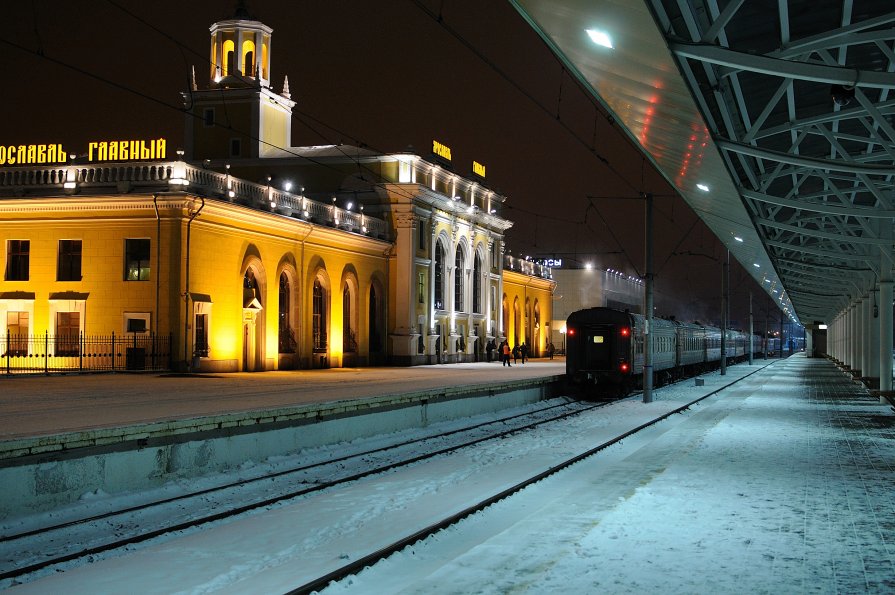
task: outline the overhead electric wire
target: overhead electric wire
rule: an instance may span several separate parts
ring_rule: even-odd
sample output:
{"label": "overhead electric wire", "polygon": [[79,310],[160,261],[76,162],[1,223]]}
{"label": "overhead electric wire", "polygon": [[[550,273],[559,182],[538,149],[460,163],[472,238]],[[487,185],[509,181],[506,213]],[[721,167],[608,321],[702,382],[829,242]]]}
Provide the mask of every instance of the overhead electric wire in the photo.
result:
{"label": "overhead electric wire", "polygon": [[[91,72],[83,68],[46,55],[42,48],[37,52],[0,37],[1,41],[21,51],[27,52],[106,84],[181,113],[186,113],[196,119],[204,119],[199,115],[188,111],[183,107],[174,105],[143,92]],[[550,110],[539,102],[534,96],[450,25],[445,22],[441,14],[436,15],[418,0],[412,0],[420,10],[434,20],[495,72],[545,113],[550,115]],[[114,0],[106,0],[108,3],[176,45],[183,55],[184,49],[198,58],[203,64],[209,66],[213,64],[205,55],[195,51],[167,32]],[[287,154],[330,169],[341,171],[330,164],[296,152],[290,147],[283,147],[266,141],[238,128],[234,128],[231,123],[215,122],[215,124]],[[328,136],[309,124],[307,119],[311,119],[337,133],[352,140],[360,148],[368,148],[383,155],[388,154],[340,130],[301,110],[294,110],[293,116],[323,139]],[[592,147],[561,119],[561,114],[557,112],[555,120],[580,144],[593,156],[602,162],[625,184],[635,191],[641,192],[603,156]],[[332,146],[347,158],[355,162],[359,169],[369,172],[379,185],[385,180],[380,172],[363,164],[360,157],[348,154],[336,142]],[[501,208],[508,210],[514,209],[520,212],[561,222],[587,226],[586,211],[584,223],[527,210],[512,204],[504,203]],[[622,250],[632,267],[637,270],[592,200],[590,206],[594,207],[613,239]],[[229,120],[226,97],[221,88],[225,118]],[[236,75],[251,86],[258,86],[254,79]],[[602,113],[597,102],[592,102],[597,113],[609,119],[607,115]],[[410,198],[411,194],[398,188],[397,191]],[[187,92],[192,94],[192,81],[187,86]],[[557,106],[558,110],[561,103],[561,94]]]}
{"label": "overhead electric wire", "polygon": [[[549,107],[545,106],[495,63],[454,28],[446,23],[442,14],[435,14],[420,0],[409,0],[468,49],[495,72],[552,119],[558,123],[593,156],[605,164],[607,168],[634,191],[641,192],[635,186],[610,163],[608,159],[591,146],[563,121],[558,113],[554,116]],[[557,62],[562,69],[563,74],[566,69],[561,63]],[[597,109],[598,113],[608,117]]]}

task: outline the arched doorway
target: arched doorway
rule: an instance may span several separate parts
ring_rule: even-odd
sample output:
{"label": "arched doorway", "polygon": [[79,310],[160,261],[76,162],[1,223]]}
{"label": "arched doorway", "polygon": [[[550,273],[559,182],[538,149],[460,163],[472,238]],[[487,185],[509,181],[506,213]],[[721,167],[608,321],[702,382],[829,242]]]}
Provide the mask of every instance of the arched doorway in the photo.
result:
{"label": "arched doorway", "polygon": [[312,367],[321,368],[328,367],[327,357],[328,351],[328,324],[327,293],[324,285],[319,276],[315,277],[312,292],[312,342],[313,356]]}
{"label": "arched doorway", "polygon": [[243,371],[254,371],[263,369],[263,359],[261,351],[263,344],[261,335],[262,329],[260,314],[263,308],[262,296],[254,268],[250,266],[246,270],[243,279],[243,308],[242,312],[243,328],[243,342],[242,365]]}

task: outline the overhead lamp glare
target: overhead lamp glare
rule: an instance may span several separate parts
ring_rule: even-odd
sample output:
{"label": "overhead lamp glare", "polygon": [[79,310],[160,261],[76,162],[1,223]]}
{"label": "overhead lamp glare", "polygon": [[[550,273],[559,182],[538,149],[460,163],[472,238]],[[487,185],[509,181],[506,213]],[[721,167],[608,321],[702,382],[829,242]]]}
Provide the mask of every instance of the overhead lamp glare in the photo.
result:
{"label": "overhead lamp glare", "polygon": [[708,192],[710,188],[709,187],[709,186],[703,183],[697,183],[696,186],[700,191],[704,192]]}
{"label": "overhead lamp glare", "polygon": [[611,39],[605,32],[594,29],[587,29],[586,32],[591,40],[598,45],[611,49],[613,49],[613,45]]}

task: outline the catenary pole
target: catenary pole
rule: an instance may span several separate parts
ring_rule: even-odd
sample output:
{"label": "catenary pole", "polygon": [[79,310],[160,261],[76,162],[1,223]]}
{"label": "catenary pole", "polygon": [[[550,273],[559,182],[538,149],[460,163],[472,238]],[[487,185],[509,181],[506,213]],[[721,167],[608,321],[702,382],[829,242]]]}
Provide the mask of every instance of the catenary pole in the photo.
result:
{"label": "catenary pole", "polygon": [[752,293],[750,290],[749,297],[749,352],[748,356],[749,366],[753,365],[754,361],[753,352],[754,333],[753,322]]}
{"label": "catenary pole", "polygon": [[644,338],[643,396],[643,403],[652,403],[653,377],[652,348],[653,289],[653,216],[652,212],[653,200],[653,195],[648,193],[644,195],[645,201],[645,253],[646,267],[645,276],[644,315],[645,319]]}
{"label": "catenary pole", "polygon": [[722,300],[721,307],[722,313],[720,355],[720,374],[725,376],[727,367],[726,354],[727,332],[728,322],[727,318],[728,282],[729,250],[728,250],[726,259],[722,264]]}

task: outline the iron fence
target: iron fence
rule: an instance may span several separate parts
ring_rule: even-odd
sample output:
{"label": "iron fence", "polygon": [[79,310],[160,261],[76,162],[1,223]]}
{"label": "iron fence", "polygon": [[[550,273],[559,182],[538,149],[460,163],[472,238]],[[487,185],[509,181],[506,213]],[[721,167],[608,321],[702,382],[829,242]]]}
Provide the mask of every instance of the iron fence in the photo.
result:
{"label": "iron fence", "polygon": [[5,374],[33,373],[55,373],[109,371],[159,371],[171,369],[171,353],[172,337],[138,333],[100,335],[45,335],[21,335],[9,334],[2,336],[2,353],[0,357]]}

